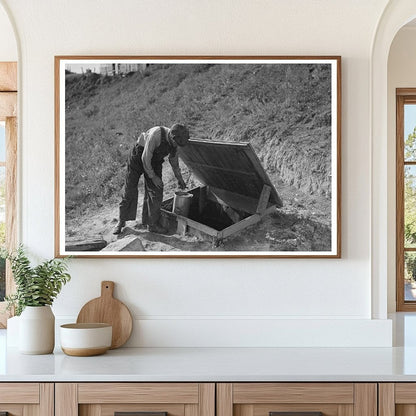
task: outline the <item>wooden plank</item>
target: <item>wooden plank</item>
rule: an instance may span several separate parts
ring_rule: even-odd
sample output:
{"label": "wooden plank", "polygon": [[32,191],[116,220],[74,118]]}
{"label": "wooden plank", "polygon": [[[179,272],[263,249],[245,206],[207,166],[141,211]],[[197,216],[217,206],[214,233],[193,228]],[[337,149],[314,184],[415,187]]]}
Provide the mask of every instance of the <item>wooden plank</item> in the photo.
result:
{"label": "wooden plank", "polygon": [[39,383],[1,383],[0,388],[0,403],[8,403],[31,404],[39,404],[40,399],[39,388]]}
{"label": "wooden plank", "polygon": [[216,386],[216,391],[217,401],[216,406],[217,412],[217,416],[233,416],[233,388],[231,383],[218,383]]}
{"label": "wooden plank", "polygon": [[396,96],[410,96],[408,97],[414,96],[412,97],[416,96],[416,89],[414,88],[396,88]]}
{"label": "wooden plank", "polygon": [[275,206],[273,206],[266,209],[262,215],[258,214],[255,214],[248,217],[235,224],[232,225],[222,230],[220,237],[222,238],[226,238],[258,222],[266,215],[274,211],[275,211]]}
{"label": "wooden plank", "polygon": [[234,403],[248,404],[265,403],[326,403],[349,404],[354,403],[354,389],[352,383],[235,383],[233,386],[233,393]]}
{"label": "wooden plank", "polygon": [[246,171],[218,166],[209,165],[204,163],[188,161],[187,165],[192,171],[192,172],[196,171],[200,171],[204,172],[211,170],[216,174],[227,175],[235,175],[240,177],[244,181],[246,177],[249,181],[251,178],[255,178],[258,176],[254,172]]}
{"label": "wooden plank", "polygon": [[253,405],[249,405],[245,404],[247,405],[238,405],[238,415],[241,416],[254,416],[254,407]]}
{"label": "wooden plank", "polygon": [[99,383],[78,383],[78,402],[82,404],[95,403],[99,404],[112,403],[198,403],[199,399],[199,391],[197,383],[138,383],[111,383],[107,384]]}
{"label": "wooden plank", "polygon": [[78,385],[74,383],[55,383],[55,416],[78,416],[78,394],[77,396]]}
{"label": "wooden plank", "polygon": [[[258,200],[247,196],[235,193],[222,189],[214,187],[210,187],[210,191],[232,208],[241,211],[251,214],[255,214],[257,209]],[[209,199],[213,199],[208,195]]]}
{"label": "wooden plank", "polygon": [[395,403],[398,404],[415,404],[416,402],[416,383],[396,383],[395,385],[395,389],[394,393],[395,397]]}
{"label": "wooden plank", "polygon": [[0,62],[0,91],[7,92],[17,92],[17,62]]}
{"label": "wooden plank", "polygon": [[232,223],[238,223],[240,220],[241,222],[241,217],[239,213],[228,206],[225,206],[224,205],[223,210],[228,217],[234,222]]}
{"label": "wooden plank", "polygon": [[[188,404],[184,405],[184,416],[199,416],[199,405],[195,404]],[[170,413],[169,413],[169,416],[172,414]]]}
{"label": "wooden plank", "polygon": [[[60,57],[55,55],[54,64],[54,96],[55,120],[54,125],[55,147],[55,161],[54,174],[55,178],[54,187],[55,213],[54,217],[55,219],[54,223],[55,237],[54,245],[55,253],[55,257],[64,257],[60,252],[64,250],[60,246],[60,151],[61,153],[60,144],[60,95],[61,94],[60,87]],[[66,91],[62,91],[63,95]],[[61,150],[65,151],[65,147]]]}
{"label": "wooden plank", "polygon": [[[41,416],[39,413],[39,409],[38,405],[23,405],[22,412],[23,412],[22,415],[25,416]],[[13,412],[12,415],[14,416]],[[9,416],[8,413],[7,416]]]}
{"label": "wooden plank", "polygon": [[354,406],[352,405],[339,405],[338,408],[337,416],[354,416]]}
{"label": "wooden plank", "polygon": [[219,235],[219,232],[213,228],[198,222],[186,217],[178,216],[177,215],[178,221],[181,220],[185,222],[187,226],[193,228],[211,236],[216,237]]}
{"label": "wooden plank", "polygon": [[404,290],[404,169],[403,165],[404,159],[404,97],[397,97],[396,108],[396,311],[405,311]]}
{"label": "wooden plank", "polygon": [[0,121],[5,121],[7,117],[16,117],[17,115],[17,93],[13,92],[0,92]]}
{"label": "wooden plank", "polygon": [[271,190],[270,186],[266,185],[264,185],[260,196],[256,210],[256,213],[261,214],[265,213],[264,212],[267,208],[270,196]]}
{"label": "wooden plank", "polygon": [[337,99],[336,128],[337,132],[336,149],[337,156],[336,161],[337,164],[336,169],[336,201],[337,211],[336,216],[337,229],[336,254],[328,257],[341,258],[342,232],[342,220],[341,216],[342,194],[342,183],[341,179],[342,165],[342,148],[341,144],[342,120],[342,72],[341,57],[336,57],[337,65]]}
{"label": "wooden plank", "polygon": [[248,227],[255,224],[260,221],[262,217],[258,214],[254,214],[237,223],[230,226],[224,229],[221,233],[220,238],[226,238],[238,232],[239,232]]}
{"label": "wooden plank", "polygon": [[204,184],[253,198],[257,201],[261,193],[264,184],[270,185],[272,191],[272,200],[276,205],[281,206],[281,201],[275,189],[250,143],[239,143],[217,142],[198,140],[190,140],[189,145],[181,149],[181,156],[185,164],[188,165],[198,179]]}
{"label": "wooden plank", "polygon": [[379,412],[379,416],[395,416],[395,387],[394,383],[380,383],[378,386],[379,390],[378,399]]}
{"label": "wooden plank", "polygon": [[416,406],[412,405],[396,405],[395,412],[395,416],[416,416],[416,412],[415,410]]}
{"label": "wooden plank", "polygon": [[179,235],[183,236],[186,234],[187,228],[187,224],[183,217],[178,217],[177,220],[177,231],[176,231]]}
{"label": "wooden plank", "polygon": [[207,202],[207,197],[209,189],[209,187],[205,186],[201,186],[199,189],[198,207],[198,211],[200,215],[201,214],[206,206]]}
{"label": "wooden plank", "polygon": [[226,202],[221,199],[216,195],[212,193],[210,193],[210,198],[208,198],[214,202],[215,202],[221,206],[225,214],[235,223],[239,222],[241,219],[241,215],[227,204]]}
{"label": "wooden plank", "polygon": [[107,242],[105,240],[101,239],[98,239],[94,240],[86,240],[72,241],[68,241],[65,246],[66,251],[99,251],[106,247],[107,246]]}
{"label": "wooden plank", "polygon": [[412,405],[406,404],[408,405],[397,405],[395,411],[395,416],[416,416],[416,405]]}
{"label": "wooden plank", "polygon": [[354,416],[377,416],[377,383],[355,383],[354,386]]}
{"label": "wooden plank", "polygon": [[215,383],[199,383],[199,416],[215,416]]}
{"label": "wooden plank", "polygon": [[282,207],[283,205],[282,201],[279,196],[275,188],[271,182],[260,161],[250,143],[246,151],[246,155],[251,161],[255,170],[260,176],[264,184],[270,185],[271,189],[272,202],[276,204],[278,207]]}
{"label": "wooden plank", "polygon": [[40,397],[39,410],[39,414],[42,416],[54,416],[54,408],[55,404],[54,401],[55,385],[52,383],[41,383],[39,386]]}
{"label": "wooden plank", "polygon": [[[79,407],[79,416],[103,416],[100,405],[82,405],[80,406]],[[115,415],[114,414],[114,412],[112,412],[111,416]]]}

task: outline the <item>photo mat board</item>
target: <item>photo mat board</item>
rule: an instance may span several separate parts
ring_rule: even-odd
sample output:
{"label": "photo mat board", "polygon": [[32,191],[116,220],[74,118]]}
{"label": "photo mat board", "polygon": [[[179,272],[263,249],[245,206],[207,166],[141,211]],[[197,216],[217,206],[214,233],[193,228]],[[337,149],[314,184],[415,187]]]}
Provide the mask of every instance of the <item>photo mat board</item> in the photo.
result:
{"label": "photo mat board", "polygon": [[[55,197],[55,254],[59,257],[69,255],[84,257],[170,257],[339,258],[341,235],[341,58],[336,56],[268,57],[162,57],[56,56],[55,61],[55,151],[56,170]],[[139,172],[137,207],[118,235],[113,233],[120,218],[120,202],[132,199],[124,184],[131,179],[131,168]],[[161,203],[152,199],[151,167],[162,150],[170,149],[162,165],[163,199]],[[188,127],[190,141],[184,146],[177,146],[171,129],[176,123]],[[181,189],[170,160],[177,153],[185,189]],[[150,224],[146,213],[149,203],[158,214],[157,227]]]}

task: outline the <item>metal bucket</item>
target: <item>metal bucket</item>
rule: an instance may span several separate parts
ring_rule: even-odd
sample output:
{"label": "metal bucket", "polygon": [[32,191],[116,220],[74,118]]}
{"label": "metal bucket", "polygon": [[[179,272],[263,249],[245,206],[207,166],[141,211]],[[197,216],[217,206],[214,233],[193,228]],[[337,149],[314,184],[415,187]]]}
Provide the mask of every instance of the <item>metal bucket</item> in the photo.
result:
{"label": "metal bucket", "polygon": [[178,215],[186,217],[188,216],[192,200],[193,195],[190,193],[182,191],[176,191],[175,194],[173,204],[173,212]]}

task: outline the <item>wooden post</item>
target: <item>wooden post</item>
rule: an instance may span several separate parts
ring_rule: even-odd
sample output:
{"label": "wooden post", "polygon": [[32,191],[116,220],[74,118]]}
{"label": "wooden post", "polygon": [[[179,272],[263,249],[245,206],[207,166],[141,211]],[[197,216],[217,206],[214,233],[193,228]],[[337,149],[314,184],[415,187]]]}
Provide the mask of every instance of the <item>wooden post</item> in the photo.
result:
{"label": "wooden post", "polygon": [[182,236],[186,234],[187,226],[186,222],[184,219],[180,218],[178,218],[177,223],[177,233]]}
{"label": "wooden post", "polygon": [[267,208],[271,192],[271,187],[265,184],[263,187],[258,203],[256,211],[256,213],[261,214],[263,214]]}
{"label": "wooden post", "polygon": [[[5,186],[6,202],[5,220],[6,238],[5,244],[8,251],[12,251],[16,248],[17,242],[17,168],[17,121],[15,117],[8,117],[6,120],[6,182]],[[7,260],[6,263],[5,278],[6,282],[6,295],[16,292],[16,288],[9,260]]]}
{"label": "wooden post", "polygon": [[207,186],[201,186],[199,190],[198,210],[198,211],[200,215],[203,211],[205,207],[207,202],[208,188]]}

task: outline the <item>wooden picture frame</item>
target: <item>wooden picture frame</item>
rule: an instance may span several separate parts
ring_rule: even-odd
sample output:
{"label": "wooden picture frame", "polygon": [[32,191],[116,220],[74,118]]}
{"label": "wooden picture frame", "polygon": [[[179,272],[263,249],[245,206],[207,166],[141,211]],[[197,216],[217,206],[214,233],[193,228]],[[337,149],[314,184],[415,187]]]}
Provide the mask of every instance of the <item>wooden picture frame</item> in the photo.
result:
{"label": "wooden picture frame", "polygon": [[[55,56],[55,256],[60,257],[70,255],[84,257],[203,258],[217,257],[232,258],[339,258],[341,254],[341,57],[333,56]],[[146,215],[140,220],[142,194],[152,192],[156,152],[170,160],[178,151],[183,181],[189,195],[182,195],[177,188],[177,173],[165,163],[162,179],[164,188],[162,204],[146,201],[146,206],[161,208],[157,228],[147,223]],[[131,180],[131,166],[142,174],[139,183],[139,199],[136,220],[129,217],[117,236],[111,233],[122,215],[118,210],[119,201],[137,200],[122,188],[126,179]],[[170,127],[177,123],[187,125],[191,140],[184,146],[179,146]],[[182,202],[189,213],[181,211]],[[129,159],[130,174],[126,174]]]}

